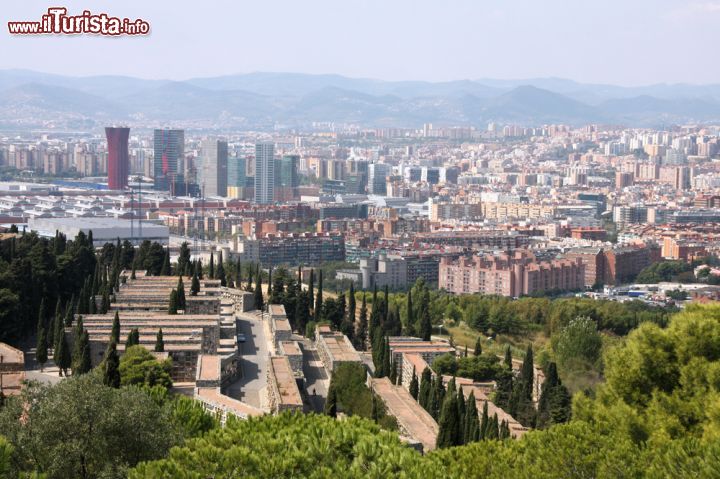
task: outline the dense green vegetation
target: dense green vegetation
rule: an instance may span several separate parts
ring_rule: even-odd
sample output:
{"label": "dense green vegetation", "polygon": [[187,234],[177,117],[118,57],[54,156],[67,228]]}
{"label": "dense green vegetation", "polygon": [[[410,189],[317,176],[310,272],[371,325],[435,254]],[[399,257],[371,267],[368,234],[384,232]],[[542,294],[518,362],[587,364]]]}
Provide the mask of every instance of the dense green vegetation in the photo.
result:
{"label": "dense green vegetation", "polygon": [[14,477],[23,472],[43,473],[48,479],[83,478],[126,478],[127,469],[142,461],[164,457],[171,446],[179,444],[186,438],[199,435],[217,426],[217,422],[191,399],[169,396],[164,388],[150,390],[133,387],[116,388],[105,386],[99,373],[71,377],[53,386],[29,384],[20,397],[8,399],[0,410],[0,429],[13,448],[9,454],[0,440],[0,472],[3,468],[3,456],[10,459],[5,467]]}
{"label": "dense green vegetation", "polygon": [[[625,343],[614,346],[605,353],[607,382],[599,387],[595,399],[580,393],[574,400],[573,418],[569,423],[527,433],[521,440],[488,440],[458,447],[447,448],[422,456],[403,446],[395,436],[383,432],[370,422],[356,418],[337,422],[328,417],[283,415],[240,422],[232,421],[228,426],[172,450],[169,458],[141,465],[129,473],[132,478],[159,477],[203,478],[209,477],[331,477],[488,478],[600,478],[716,477],[720,465],[720,307],[693,306],[674,317],[667,328],[646,322],[630,334]],[[549,368],[547,390],[558,387]],[[449,402],[443,406],[451,416]],[[545,402],[558,401],[547,395]]]}

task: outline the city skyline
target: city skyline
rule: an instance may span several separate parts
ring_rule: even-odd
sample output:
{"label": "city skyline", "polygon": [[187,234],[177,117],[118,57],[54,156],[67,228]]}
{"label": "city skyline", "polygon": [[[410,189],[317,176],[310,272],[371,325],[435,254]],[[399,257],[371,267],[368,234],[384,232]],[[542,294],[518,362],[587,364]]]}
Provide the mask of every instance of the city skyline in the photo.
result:
{"label": "city skyline", "polygon": [[[0,46],[6,54],[0,61],[0,69],[33,69],[80,76],[103,75],[130,75],[144,78],[181,80],[199,76],[214,76],[261,71],[329,74],[388,80],[444,81],[491,78],[568,78],[581,82],[634,86],[661,83],[715,83],[720,76],[720,68],[707,60],[706,46],[713,42],[713,25],[720,16],[720,2],[707,0],[686,2],[670,0],[623,3],[613,1],[600,4],[567,4],[559,1],[539,2],[521,1],[504,5],[458,0],[440,8],[429,2],[397,1],[387,5],[374,0],[340,5],[323,0],[307,5],[281,1],[239,5],[223,1],[183,16],[192,6],[187,2],[177,2],[171,11],[164,5],[129,1],[109,6],[69,0],[65,5],[71,13],[86,9],[146,20],[151,24],[151,34],[142,38],[104,38],[88,36],[65,38],[55,35],[34,37],[0,36]],[[23,2],[5,6],[4,21],[33,20],[43,15],[42,7]],[[207,54],[228,43],[237,46],[241,60],[231,62],[224,56]],[[276,35],[266,36],[263,42],[254,41],[265,23],[242,20],[269,17]],[[203,56],[203,69],[188,68],[185,58]],[[69,56],[95,58],[94,62],[67,62]],[[133,62],[115,62],[113,58],[132,58]],[[356,31],[348,30],[349,12]],[[447,53],[462,50],[471,54],[455,55]],[[244,28],[235,28],[240,18]],[[322,55],[314,54],[322,44]]]}

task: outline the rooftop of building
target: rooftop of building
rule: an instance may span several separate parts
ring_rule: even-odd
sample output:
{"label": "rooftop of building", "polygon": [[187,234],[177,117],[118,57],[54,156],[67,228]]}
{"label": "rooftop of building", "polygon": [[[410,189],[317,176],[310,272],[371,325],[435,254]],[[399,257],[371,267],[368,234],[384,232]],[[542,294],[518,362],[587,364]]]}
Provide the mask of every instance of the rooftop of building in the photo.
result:
{"label": "rooftop of building", "polygon": [[329,354],[334,362],[361,362],[361,357],[344,334],[340,333],[335,333],[333,334],[323,334],[319,336],[318,340],[324,343]]}
{"label": "rooftop of building", "polygon": [[287,356],[274,356],[270,358],[271,373],[274,375],[276,385],[280,396],[281,405],[303,407],[302,397],[299,390],[291,367]]}

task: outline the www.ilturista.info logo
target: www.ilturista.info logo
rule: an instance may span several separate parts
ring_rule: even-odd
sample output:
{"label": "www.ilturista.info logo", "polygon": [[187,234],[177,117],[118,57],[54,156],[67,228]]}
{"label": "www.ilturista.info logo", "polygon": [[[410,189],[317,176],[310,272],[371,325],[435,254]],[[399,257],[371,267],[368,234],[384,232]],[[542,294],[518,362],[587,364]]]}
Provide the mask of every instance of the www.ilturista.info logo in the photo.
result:
{"label": "www.ilturista.info logo", "polygon": [[8,22],[8,30],[10,34],[21,35],[63,34],[72,35],[87,34],[112,36],[133,35],[147,35],[150,31],[150,24],[144,20],[113,17],[105,13],[94,14],[87,10],[83,11],[80,15],[68,15],[65,7],[53,7],[48,9],[46,14],[42,16],[40,21],[26,21]]}

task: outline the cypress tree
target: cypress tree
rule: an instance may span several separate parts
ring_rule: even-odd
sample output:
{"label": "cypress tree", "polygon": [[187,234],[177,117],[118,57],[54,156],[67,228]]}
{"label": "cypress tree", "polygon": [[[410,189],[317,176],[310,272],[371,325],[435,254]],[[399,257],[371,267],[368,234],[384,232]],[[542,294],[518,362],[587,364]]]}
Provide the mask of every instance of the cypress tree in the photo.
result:
{"label": "cypress tree", "polygon": [[164,352],[164,342],[162,328],[159,328],[156,338],[155,346],[154,348],[155,352]]}
{"label": "cypress tree", "polygon": [[97,314],[97,306],[96,302],[95,297],[94,295],[90,295],[88,305],[88,313],[91,314]]}
{"label": "cypress tree", "polygon": [[377,423],[380,418],[380,414],[378,400],[375,394],[373,392],[371,399],[372,404],[371,415],[373,421]]}
{"label": "cypress tree", "polygon": [[75,303],[75,296],[73,295],[70,300],[67,304],[65,313],[64,326],[67,327],[71,327],[73,322]]}
{"label": "cypress tree", "polygon": [[356,346],[358,349],[365,350],[366,349],[366,345],[368,330],[368,321],[367,312],[366,295],[363,291],[360,313],[358,322],[356,328],[355,341],[356,339]]}
{"label": "cypress tree", "polygon": [[177,314],[178,308],[178,302],[177,291],[176,289],[172,289],[169,299],[168,314],[173,315]]}
{"label": "cypress tree", "polygon": [[439,431],[436,444],[437,448],[445,448],[455,446],[459,444],[458,437],[458,433],[460,426],[458,415],[457,398],[456,394],[448,393],[442,404],[442,409],[438,423],[439,425]]}
{"label": "cypress tree", "polygon": [[465,415],[463,435],[463,443],[468,444],[478,440],[479,432],[479,420],[474,391],[471,391],[465,403]]}
{"label": "cypress tree", "polygon": [[504,419],[501,423],[499,430],[499,438],[500,440],[504,440],[510,438],[510,432],[508,422]]}
{"label": "cypress tree", "polygon": [[259,310],[264,310],[264,302],[262,290],[261,274],[261,270],[259,264],[257,268],[256,281],[256,285],[254,293],[255,308]]}
{"label": "cypress tree", "polygon": [[423,308],[422,311],[420,321],[420,337],[425,341],[430,341],[432,333],[432,326],[429,312],[429,308]]}
{"label": "cypress tree", "polygon": [[247,270],[248,268],[248,281],[246,287],[246,291],[251,292],[253,291],[253,269],[252,264],[249,264]]}
{"label": "cypress tree", "polygon": [[486,400],[483,406],[483,410],[481,418],[480,426],[479,439],[483,440],[488,439],[489,420],[488,409],[488,404]]}
{"label": "cypress tree", "polygon": [[59,299],[58,301],[54,320],[53,329],[54,329],[53,336],[54,340],[53,345],[53,359],[56,364],[58,363],[57,351],[59,348],[59,344],[62,330],[64,329],[64,322],[63,313]]}
{"label": "cypress tree", "polygon": [[309,293],[306,291],[299,291],[297,297],[295,315],[296,328],[299,333],[305,335],[307,323],[311,322]]}
{"label": "cypress tree", "polygon": [[163,262],[160,273],[161,276],[167,276],[171,274],[170,257],[169,251],[169,247],[165,251]]}
{"label": "cypress tree", "polygon": [[478,337],[475,344],[474,352],[474,356],[479,357],[482,353],[482,348],[481,341],[480,337]]}
{"label": "cypress tree", "polygon": [[241,289],[242,277],[242,265],[240,260],[238,259],[236,266],[235,273],[235,288],[237,289]]}
{"label": "cypress tree", "polygon": [[350,288],[348,294],[348,299],[347,320],[351,325],[355,325],[356,317],[355,318],[356,312],[356,302],[354,286],[354,282],[350,282]]}
{"label": "cypress tree", "polygon": [[432,371],[427,366],[423,371],[421,375],[420,386],[417,400],[420,405],[425,409],[429,411],[429,400],[431,392],[432,384]]}
{"label": "cypress tree", "polygon": [[36,360],[40,366],[41,371],[43,370],[44,366],[48,359],[48,349],[47,334],[46,329],[44,323],[45,321],[42,314],[42,305],[41,307],[41,313],[40,313],[37,325],[36,359]]}
{"label": "cypress tree", "polygon": [[60,336],[58,342],[58,350],[56,364],[59,369],[59,376],[67,376],[67,370],[71,365],[71,357],[69,347],[67,340],[66,334],[64,328],[60,332]]}
{"label": "cypress tree", "polygon": [[331,417],[337,417],[337,396],[334,385],[331,384],[329,388],[328,395],[324,410],[325,414]]}
{"label": "cypress tree", "polygon": [[411,287],[408,291],[406,299],[406,330],[410,331],[414,331],[414,326],[415,320],[412,301],[412,291]]}
{"label": "cypress tree", "polygon": [[[315,299],[314,292],[314,269],[311,269],[310,272],[309,282],[308,287],[310,304],[311,308],[314,308],[314,297]],[[313,316],[314,314],[315,313],[313,309]]]}
{"label": "cypress tree", "polygon": [[499,426],[497,414],[494,414],[492,418],[489,422],[488,428],[486,430],[486,439],[490,440],[494,439],[498,439],[499,435]]}
{"label": "cypress tree", "polygon": [[196,269],[197,274],[199,279],[202,280],[203,278],[203,268],[201,259],[198,259]]}
{"label": "cypress tree", "polygon": [[533,359],[533,353],[532,344],[530,344],[527,349],[521,368],[520,379],[522,386],[522,392],[525,399],[532,401],[533,397],[534,368]]}
{"label": "cypress tree", "polygon": [[139,345],[139,329],[137,328],[132,328],[130,331],[126,340],[125,346],[126,350],[131,347],[137,345]]}
{"label": "cypress tree", "polygon": [[197,273],[194,273],[192,278],[191,289],[191,296],[197,296],[200,290],[200,282],[198,278]]}
{"label": "cypress tree", "polygon": [[419,387],[418,380],[415,369],[413,366],[412,378],[411,381],[409,385],[409,392],[413,398],[417,401],[418,399],[419,391]]}
{"label": "cypress tree", "polygon": [[268,278],[267,295],[269,304],[275,304],[277,303],[273,303],[273,295],[272,282],[273,280],[272,275],[273,269],[271,264],[269,268]]}
{"label": "cypress tree", "polygon": [[72,371],[74,375],[80,375],[88,373],[92,368],[90,354],[89,334],[88,334],[87,330],[83,329],[78,336],[77,340],[76,355],[74,359]]}
{"label": "cypress tree", "polygon": [[445,389],[443,383],[442,377],[438,376],[434,383],[434,387],[432,395],[431,414],[437,421],[440,416],[441,408],[443,404],[445,396]]}
{"label": "cypress tree", "polygon": [[184,285],[183,281],[182,276],[179,276],[177,286],[177,309],[185,311],[186,307],[186,298],[184,289]]}
{"label": "cypress tree", "polygon": [[61,310],[60,298],[59,297],[56,303],[56,307],[55,312],[50,323],[47,331],[48,343],[49,347],[56,348],[56,340],[57,336],[55,334],[57,330],[57,321],[61,316],[60,312]]}
{"label": "cypress tree", "polygon": [[510,346],[507,346],[506,351],[505,349],[504,363],[507,369],[508,368],[511,372],[513,368],[511,350],[510,351]]}
{"label": "cypress tree", "polygon": [[131,276],[131,280],[135,280],[136,278],[136,261],[133,261],[132,265]]}
{"label": "cypress tree", "polygon": [[108,351],[105,358],[103,372],[103,384],[110,387],[117,389],[120,387],[119,359],[116,348],[117,348],[116,343],[111,342],[109,346]]}
{"label": "cypress tree", "polygon": [[211,253],[209,267],[209,278],[212,279],[216,279],[215,276],[214,258],[214,254],[211,250]]}
{"label": "cypress tree", "polygon": [[223,288],[227,286],[227,282],[225,270],[223,264],[223,256],[221,250],[218,254],[218,261],[216,273],[216,279],[220,279],[220,284]]}
{"label": "cypress tree", "polygon": [[323,300],[323,272],[321,269],[319,272],[317,294],[315,298],[315,316],[316,322],[322,310]]}
{"label": "cypress tree", "polygon": [[458,389],[457,398],[456,402],[458,410],[458,445],[464,444],[465,437],[464,432],[464,428],[466,416],[466,405],[463,390],[461,385]]}
{"label": "cypress tree", "polygon": [[388,368],[388,376],[390,380],[390,382],[394,385],[396,385],[398,379],[395,361],[391,360],[389,365]]}
{"label": "cypress tree", "polygon": [[110,342],[117,344],[120,340],[120,331],[121,327],[120,323],[119,312],[115,311],[110,338]]}

